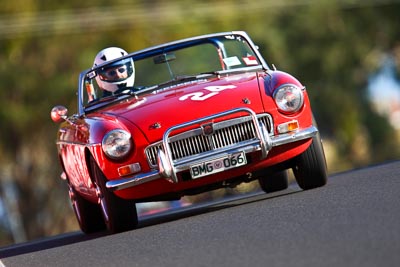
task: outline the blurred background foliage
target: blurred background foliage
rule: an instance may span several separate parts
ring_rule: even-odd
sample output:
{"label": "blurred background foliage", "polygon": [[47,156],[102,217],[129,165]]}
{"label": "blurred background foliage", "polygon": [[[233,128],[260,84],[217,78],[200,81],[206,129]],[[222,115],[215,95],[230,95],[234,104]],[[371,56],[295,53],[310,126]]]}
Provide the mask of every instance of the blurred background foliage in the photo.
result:
{"label": "blurred background foliage", "polygon": [[260,49],[268,63],[299,78],[307,88],[313,105],[314,112],[323,135],[330,173],[398,158],[400,154],[398,133],[400,122],[390,117],[400,110],[400,105],[397,97],[389,97],[390,101],[380,101],[379,96],[391,88],[371,86],[371,78],[384,66],[384,59],[391,58],[395,76],[398,74],[400,58],[400,1],[380,0],[284,0],[280,1],[266,0],[259,1],[241,0],[204,1],[188,0],[165,1],[159,0],[123,0],[107,1],[88,0],[84,1],[15,0],[3,2],[0,8],[0,231],[0,245],[15,243],[78,229],[67,195],[67,187],[59,177],[60,173],[55,142],[57,127],[50,119],[49,112],[55,104],[67,105],[71,114],[76,110],[76,91],[79,72],[92,66],[93,60],[98,51],[109,46],[119,46],[130,52],[165,42],[206,33],[236,30],[246,30]]}

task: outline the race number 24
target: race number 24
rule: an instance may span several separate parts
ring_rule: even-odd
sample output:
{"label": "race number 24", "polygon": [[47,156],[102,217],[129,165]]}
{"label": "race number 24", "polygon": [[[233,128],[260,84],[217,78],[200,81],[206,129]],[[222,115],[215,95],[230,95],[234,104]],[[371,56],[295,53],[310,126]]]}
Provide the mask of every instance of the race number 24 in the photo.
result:
{"label": "race number 24", "polygon": [[183,96],[179,98],[179,100],[183,101],[189,99],[195,101],[203,101],[207,99],[220,93],[221,91],[229,89],[233,89],[237,87],[234,85],[223,85],[219,86],[208,86],[203,88],[209,92],[195,92],[184,95]]}

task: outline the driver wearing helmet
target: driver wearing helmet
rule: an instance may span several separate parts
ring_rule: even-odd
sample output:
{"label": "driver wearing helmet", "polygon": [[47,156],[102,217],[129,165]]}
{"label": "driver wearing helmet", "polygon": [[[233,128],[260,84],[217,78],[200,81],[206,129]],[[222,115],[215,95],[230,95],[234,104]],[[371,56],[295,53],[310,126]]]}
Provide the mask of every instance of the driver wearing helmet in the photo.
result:
{"label": "driver wearing helmet", "polygon": [[[127,58],[120,61],[117,61],[98,70],[97,72],[96,81],[100,89],[104,90],[103,96],[111,95],[115,93],[118,93],[128,87],[133,87],[135,79],[135,70],[133,61],[131,58]],[[93,67],[95,67],[106,62],[119,58],[128,54],[125,50],[117,47],[111,47],[103,49],[99,52],[95,58]]]}

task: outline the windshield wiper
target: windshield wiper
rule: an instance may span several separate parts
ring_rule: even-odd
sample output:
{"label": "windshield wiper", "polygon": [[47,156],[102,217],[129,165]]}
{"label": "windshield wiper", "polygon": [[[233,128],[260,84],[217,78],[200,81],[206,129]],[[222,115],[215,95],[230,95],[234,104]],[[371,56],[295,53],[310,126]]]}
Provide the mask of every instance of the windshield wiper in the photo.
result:
{"label": "windshield wiper", "polygon": [[[154,86],[156,90],[157,89],[172,84],[177,84],[183,82],[193,81],[203,79],[215,74],[199,74],[197,75],[181,75],[175,76],[175,78],[171,80],[166,81]],[[141,90],[140,92],[142,92]]]}
{"label": "windshield wiper", "polygon": [[102,96],[104,97],[97,98],[89,102],[86,106],[86,107],[90,107],[95,105],[100,104],[106,103],[111,101],[117,99],[122,96],[136,96],[136,93],[137,89],[133,88],[125,88],[125,89],[120,91],[120,92],[108,95]]}
{"label": "windshield wiper", "polygon": [[183,81],[192,80],[208,78],[210,77],[219,75],[221,73],[218,71],[211,71],[209,72],[204,72],[199,74],[193,75],[180,75],[176,76],[174,80],[172,81]]}
{"label": "windshield wiper", "polygon": [[127,87],[119,90],[118,89],[116,94],[115,92],[113,95],[110,95],[114,97],[124,96],[122,95],[136,96],[136,94],[139,89],[134,87]]}

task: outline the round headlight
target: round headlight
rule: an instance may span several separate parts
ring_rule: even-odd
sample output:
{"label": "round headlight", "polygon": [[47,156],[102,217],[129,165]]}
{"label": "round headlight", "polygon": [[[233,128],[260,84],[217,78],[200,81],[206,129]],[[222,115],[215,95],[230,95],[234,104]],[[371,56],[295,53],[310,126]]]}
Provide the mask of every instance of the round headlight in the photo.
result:
{"label": "round headlight", "polygon": [[303,107],[304,99],[302,89],[294,85],[283,85],[274,92],[274,99],[277,105],[279,110],[285,113],[292,113],[296,112],[301,109],[302,105]]}
{"label": "round headlight", "polygon": [[116,129],[109,132],[105,135],[102,141],[102,148],[105,154],[109,157],[113,159],[118,159],[122,158],[127,155],[130,151],[132,146],[131,137],[130,133],[126,131],[120,129]]}

